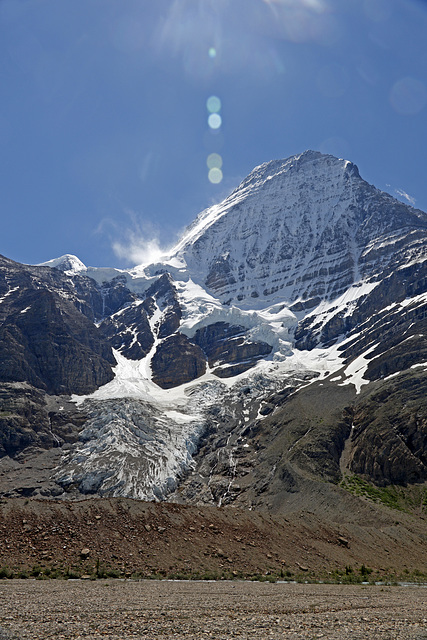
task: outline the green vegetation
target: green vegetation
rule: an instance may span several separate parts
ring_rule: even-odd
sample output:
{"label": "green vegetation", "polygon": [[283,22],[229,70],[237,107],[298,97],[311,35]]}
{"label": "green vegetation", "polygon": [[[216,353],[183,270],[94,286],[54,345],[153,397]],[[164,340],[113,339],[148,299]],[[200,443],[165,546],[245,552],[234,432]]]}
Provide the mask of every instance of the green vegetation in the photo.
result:
{"label": "green vegetation", "polygon": [[380,503],[392,509],[408,512],[419,511],[427,511],[427,488],[423,485],[414,485],[405,487],[401,486],[391,485],[380,487],[356,475],[348,475],[346,474],[340,482],[341,487],[354,495],[362,497],[372,501],[376,503]]}
{"label": "green vegetation", "polygon": [[1,568],[0,566],[0,579],[7,578],[12,578],[13,576],[13,572],[10,568],[6,566],[2,566]]}
{"label": "green vegetation", "polygon": [[102,568],[98,562],[90,567],[86,565],[84,569],[80,566],[68,567],[34,565],[32,569],[17,567],[0,566],[0,579],[23,579],[34,578],[38,580],[53,579],[85,579],[92,580],[114,578],[137,580],[199,580],[220,581],[243,580],[273,583],[280,581],[290,581],[299,583],[358,584],[377,584],[395,585],[401,582],[427,584],[427,574],[416,569],[412,571],[406,570],[400,574],[387,569],[376,571],[364,564],[355,568],[350,565],[325,572],[304,571],[296,573],[283,569],[279,572],[249,573],[227,569],[217,570],[209,569],[199,572],[195,572],[184,570],[169,571],[161,570],[136,571],[131,573],[124,569],[120,570],[112,567]]}
{"label": "green vegetation", "polygon": [[252,581],[267,582],[273,583],[277,582],[277,576],[270,574],[266,575],[262,574],[256,574],[252,576],[251,576],[250,580]]}
{"label": "green vegetation", "polygon": [[341,482],[340,486],[354,495],[355,495],[367,498],[377,503],[381,503],[393,509],[402,510],[396,490],[394,487],[378,487],[355,475],[350,476],[345,476]]}

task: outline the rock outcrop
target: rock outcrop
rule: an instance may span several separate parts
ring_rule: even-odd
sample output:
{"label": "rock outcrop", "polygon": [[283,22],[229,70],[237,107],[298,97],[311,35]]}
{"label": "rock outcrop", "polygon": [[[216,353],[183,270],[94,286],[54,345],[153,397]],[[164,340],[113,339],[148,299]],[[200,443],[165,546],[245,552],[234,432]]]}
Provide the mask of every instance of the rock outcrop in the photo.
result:
{"label": "rock outcrop", "polygon": [[25,450],[48,449],[77,441],[79,432],[87,417],[83,411],[77,409],[75,405],[63,399],[57,399],[26,383],[16,382],[12,383],[0,383],[0,458],[4,456],[14,457]]}
{"label": "rock outcrop", "polygon": [[260,358],[271,353],[272,346],[264,342],[251,341],[246,334],[245,328],[241,326],[234,326],[224,322],[217,322],[197,330],[192,341],[200,347],[206,355],[209,365],[215,375],[222,377],[229,377],[248,370],[255,365]]}
{"label": "rock outcrop", "polygon": [[353,429],[351,439],[351,453],[349,467],[352,472],[360,474],[378,485],[417,483],[427,481],[427,377],[425,373],[412,372],[400,376],[381,385],[381,388],[364,402],[358,403],[354,416]]}
{"label": "rock outcrop", "polygon": [[1,257],[0,264],[0,382],[25,382],[53,394],[89,393],[113,378],[112,368],[115,362],[112,352],[94,323],[94,313],[90,301],[99,294],[95,284],[87,278],[77,277],[78,286],[74,284],[74,280],[57,270],[46,267],[27,267]]}
{"label": "rock outcrop", "polygon": [[191,381],[203,375],[206,370],[206,360],[202,350],[198,346],[191,343],[187,337],[180,333],[176,333],[163,341],[157,349],[153,357],[151,362],[153,381],[163,389],[168,389]]}
{"label": "rock outcrop", "polygon": [[100,326],[100,331],[110,345],[127,358],[134,360],[138,360],[144,358],[149,352],[154,343],[154,338],[147,314],[146,307],[142,304],[134,304],[107,318]]}

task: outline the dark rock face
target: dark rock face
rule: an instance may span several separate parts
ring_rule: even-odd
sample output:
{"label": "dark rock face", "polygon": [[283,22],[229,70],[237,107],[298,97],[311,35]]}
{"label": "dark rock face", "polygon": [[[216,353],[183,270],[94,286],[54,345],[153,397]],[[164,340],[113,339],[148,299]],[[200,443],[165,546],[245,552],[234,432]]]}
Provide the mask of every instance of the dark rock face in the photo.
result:
{"label": "dark rock face", "polygon": [[150,304],[150,300],[155,300],[162,314],[155,329],[159,339],[167,337],[175,332],[179,328],[182,315],[182,311],[178,299],[177,294],[170,275],[165,272],[147,291],[147,295],[146,304]]}
{"label": "dark rock face", "polygon": [[100,326],[100,330],[103,335],[111,346],[122,353],[127,358],[133,360],[141,359],[147,355],[154,343],[154,339],[146,311],[143,304],[134,304],[104,321]]}
{"label": "dark rock face", "polygon": [[[119,310],[131,304],[136,300],[137,296],[126,287],[126,280],[124,276],[118,276],[109,282],[105,283],[99,286],[93,281],[98,292],[99,290],[99,295],[91,293],[92,300],[94,296],[98,305],[94,308],[95,316],[94,320],[99,320],[107,317],[115,313]],[[81,285],[91,278],[75,276],[72,278],[77,288]]]}
{"label": "dark rock face", "polygon": [[370,396],[367,401],[358,403],[354,416],[354,427],[351,438],[352,449],[350,467],[351,471],[363,475],[378,485],[415,483],[427,480],[427,414],[426,410],[427,384],[427,377],[424,372],[417,375],[416,373],[406,374],[388,383],[384,383],[379,391]]}
{"label": "dark rock face", "polygon": [[[0,324],[0,381],[9,382],[18,381],[27,382],[52,394],[89,393],[113,378],[112,366],[116,363],[110,349],[93,323],[93,313],[87,299],[81,299],[72,280],[57,270],[46,267],[27,267],[1,257],[0,264]],[[96,290],[89,279],[80,278],[88,289],[95,294]]]}
{"label": "dark rock face", "polygon": [[196,344],[201,348],[207,356],[210,368],[214,368],[213,373],[220,377],[229,377],[245,371],[254,366],[261,356],[271,354],[272,348],[268,343],[251,341],[246,336],[244,327],[232,325],[224,322],[218,322],[198,330],[192,340]]}
{"label": "dark rock face", "polygon": [[85,412],[76,410],[74,405],[63,400],[61,405],[52,401],[41,391],[26,383],[15,383],[0,383],[0,458],[7,456],[13,457],[29,448],[49,449],[53,447],[58,447],[65,443],[75,442],[78,436],[78,432],[86,420]]}
{"label": "dark rock face", "polygon": [[89,393],[113,378],[112,366],[115,362],[110,348],[104,343],[96,327],[71,304],[54,293],[47,290],[34,291],[28,290],[20,297],[18,308],[12,309],[0,328],[0,381],[26,381],[53,394]]}
{"label": "dark rock face", "polygon": [[239,362],[235,364],[230,364],[226,366],[217,367],[211,372],[220,378],[227,378],[232,377],[249,370],[255,365],[256,361],[246,360],[248,361]]}
{"label": "dark rock face", "polygon": [[[377,286],[350,306],[334,313],[334,309],[328,309],[328,318],[325,323],[321,315],[314,319],[309,317],[300,324],[295,334],[297,347],[311,349],[320,343],[328,346],[335,343],[341,335],[347,338],[338,349],[344,359],[344,364],[348,365],[362,355],[367,365],[362,378],[368,381],[378,381],[405,371],[416,365],[427,361],[427,344],[425,338],[427,331],[427,264],[423,262],[399,268],[378,282]],[[382,411],[372,400],[362,422],[364,426],[359,436],[361,444],[355,455],[352,470],[363,474],[377,483],[403,482],[404,477],[409,483],[409,478],[422,478],[424,471],[420,470],[419,461],[412,458],[412,466],[406,459],[409,455],[404,436],[396,433],[389,420],[389,432],[378,430],[379,426],[375,421]],[[401,389],[408,401],[412,399],[412,391],[408,388]],[[384,451],[380,463],[376,458],[378,451]],[[367,428],[367,424],[371,419],[376,426]],[[373,437],[378,431],[379,437]]]}
{"label": "dark rock face", "polygon": [[229,256],[225,258],[221,258],[215,261],[212,265],[206,279],[206,286],[214,290],[214,291],[221,290],[229,285],[234,285],[236,282],[230,263]]}
{"label": "dark rock face", "polygon": [[396,322],[397,328],[402,328],[402,333],[382,342],[375,350],[370,353],[371,360],[364,377],[371,380],[379,380],[402,371],[409,369],[422,361],[427,361],[427,345],[422,332],[427,329],[427,320],[415,324],[409,328],[408,323],[411,314],[408,313],[409,318],[404,322]]}
{"label": "dark rock face", "polygon": [[40,446],[46,448],[53,446],[54,442],[54,434],[49,434],[50,425],[43,393],[27,384],[23,383],[2,383],[0,387],[0,458],[6,455],[13,456],[18,452],[29,446]]}
{"label": "dark rock face", "polygon": [[186,336],[176,333],[163,341],[157,349],[152,359],[152,364],[153,380],[156,384],[165,389],[171,388],[198,378],[206,372],[206,360],[202,350],[198,346],[191,343]]}
{"label": "dark rock face", "polygon": [[[320,315],[314,318],[310,316],[300,322],[295,333],[296,347],[300,349],[311,349],[320,344],[329,345],[334,343],[340,335],[345,334],[349,336],[358,333],[363,329],[363,335],[356,348],[352,348],[347,345],[345,355],[349,357],[359,354],[368,344],[384,335],[385,330],[389,335],[393,334],[403,335],[403,323],[408,315],[401,313],[401,309],[398,305],[407,298],[423,294],[427,289],[427,263],[423,263],[404,266],[382,279],[378,278],[378,285],[369,293],[360,297],[355,305],[351,308],[343,309],[333,314],[334,309],[330,309],[328,313],[332,316],[325,323]],[[408,308],[408,312],[414,311],[411,322],[416,315],[418,320],[423,319],[425,312],[423,301],[418,301],[413,309]]]}
{"label": "dark rock face", "polygon": [[[174,285],[169,274],[163,274],[148,289],[143,299],[136,301],[105,319],[100,326],[101,332],[111,346],[127,358],[133,360],[140,360],[149,353],[155,341],[155,336],[159,339],[165,338],[176,332],[180,325],[182,313]],[[159,316],[152,328],[150,320],[157,311]]]}
{"label": "dark rock face", "polygon": [[[136,295],[128,290],[125,285],[125,278],[118,276],[111,281],[100,286],[91,278],[78,275],[68,276],[58,269],[44,266],[21,265],[0,255],[0,297],[6,294],[8,299],[11,291],[16,297],[15,291],[30,289],[38,290],[43,289],[58,293],[73,304],[78,312],[81,313],[93,322],[98,321],[110,314],[115,312],[132,302],[136,299]],[[0,308],[0,319],[4,310],[8,308],[7,303],[4,308]]]}

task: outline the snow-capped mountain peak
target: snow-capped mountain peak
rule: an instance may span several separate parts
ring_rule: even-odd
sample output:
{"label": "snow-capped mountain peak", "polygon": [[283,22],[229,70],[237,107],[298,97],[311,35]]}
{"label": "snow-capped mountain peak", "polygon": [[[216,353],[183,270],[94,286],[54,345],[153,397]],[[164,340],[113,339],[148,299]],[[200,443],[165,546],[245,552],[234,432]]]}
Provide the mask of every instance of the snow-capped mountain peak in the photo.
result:
{"label": "snow-capped mountain peak", "polygon": [[39,264],[36,266],[46,266],[58,269],[63,272],[67,275],[75,275],[86,271],[87,269],[86,265],[76,256],[71,254],[66,254],[58,258],[55,258]]}
{"label": "snow-capped mountain peak", "polygon": [[[254,200],[274,197],[274,192],[289,188],[296,182],[299,188],[316,180],[325,189],[332,176],[331,167],[337,175],[346,172],[358,176],[358,171],[356,166],[346,160],[342,160],[314,151],[307,151],[299,155],[293,156],[285,160],[275,160],[264,163],[256,167],[228,197],[221,203],[213,206],[201,213],[188,228],[180,241],[173,251],[172,255],[180,254],[185,248],[199,239],[207,230],[224,216],[233,215],[235,208],[242,204]],[[292,212],[287,210],[287,222],[292,225]],[[298,210],[293,213],[298,217]],[[282,197],[287,194],[279,193]],[[310,213],[315,214],[314,210]]]}
{"label": "snow-capped mountain peak", "polygon": [[[313,151],[307,151],[300,155],[259,165],[223,202],[204,211],[187,230],[164,264],[165,268],[179,266],[178,278],[189,277],[222,302],[248,309],[261,309],[284,300],[289,306],[298,302],[310,309],[322,299],[330,300],[340,295],[349,287],[372,273],[376,262],[376,248],[381,246],[384,260],[386,239],[392,234],[398,244],[414,228],[427,228],[427,216],[406,206],[362,180],[357,167],[351,162]],[[388,259],[394,259],[394,248],[388,252]]]}

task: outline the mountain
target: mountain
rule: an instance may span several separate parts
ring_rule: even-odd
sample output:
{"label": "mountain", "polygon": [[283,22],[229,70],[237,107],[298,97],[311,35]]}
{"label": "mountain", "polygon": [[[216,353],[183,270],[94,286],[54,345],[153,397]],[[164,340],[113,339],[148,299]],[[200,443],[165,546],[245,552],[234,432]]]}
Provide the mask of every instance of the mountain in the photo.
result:
{"label": "mountain", "polygon": [[301,155],[260,165],[225,200],[200,214],[173,250],[156,263],[128,270],[86,267],[76,256],[64,256],[37,266],[21,265],[2,257],[0,265],[0,494],[11,497],[20,495],[71,500],[85,496],[116,496],[199,505],[230,505],[284,512],[296,504],[325,514],[331,504],[344,504],[342,495],[358,490],[368,496],[380,486],[396,497],[396,487],[418,488],[427,497],[426,341],[427,281],[427,214],[402,203],[364,181],[353,163],[309,150]]}
{"label": "mountain", "polygon": [[276,302],[307,309],[317,306],[321,300],[332,300],[344,293],[354,284],[383,272],[388,263],[390,269],[400,265],[408,251],[417,253],[425,234],[425,215],[404,205],[364,182],[354,164],[314,152],[306,152],[300,156],[260,166],[221,204],[202,214],[184,236],[173,256],[173,260],[182,261],[194,281],[206,288],[224,303],[247,308],[264,308]]}

